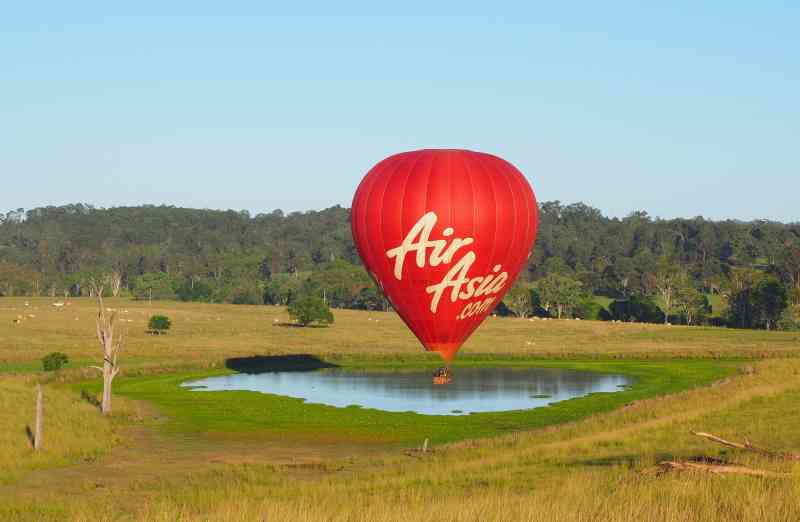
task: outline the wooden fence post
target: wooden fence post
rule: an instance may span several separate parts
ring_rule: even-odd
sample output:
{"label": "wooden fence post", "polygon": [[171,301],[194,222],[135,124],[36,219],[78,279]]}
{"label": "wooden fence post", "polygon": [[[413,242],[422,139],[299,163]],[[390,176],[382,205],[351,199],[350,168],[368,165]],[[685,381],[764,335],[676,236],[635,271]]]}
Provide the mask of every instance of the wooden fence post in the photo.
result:
{"label": "wooden fence post", "polygon": [[42,441],[43,413],[43,392],[40,384],[37,384],[37,392],[36,415],[34,438],[34,449],[37,451],[41,449]]}

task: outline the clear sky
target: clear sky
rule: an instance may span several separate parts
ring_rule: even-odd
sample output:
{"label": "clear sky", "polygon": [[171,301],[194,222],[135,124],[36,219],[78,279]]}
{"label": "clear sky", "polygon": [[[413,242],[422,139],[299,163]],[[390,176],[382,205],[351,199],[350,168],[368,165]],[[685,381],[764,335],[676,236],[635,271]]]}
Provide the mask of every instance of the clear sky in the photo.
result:
{"label": "clear sky", "polygon": [[691,1],[657,2],[279,2],[171,2],[142,0],[135,2],[8,2],[0,15],[0,210],[82,202],[103,206],[151,204],[261,211],[318,209],[337,204],[348,206],[359,180],[374,163],[395,152],[432,147],[458,147],[494,153],[514,163],[530,180],[540,200],[583,201],[615,217],[641,208],[654,216],[800,220],[800,2]]}

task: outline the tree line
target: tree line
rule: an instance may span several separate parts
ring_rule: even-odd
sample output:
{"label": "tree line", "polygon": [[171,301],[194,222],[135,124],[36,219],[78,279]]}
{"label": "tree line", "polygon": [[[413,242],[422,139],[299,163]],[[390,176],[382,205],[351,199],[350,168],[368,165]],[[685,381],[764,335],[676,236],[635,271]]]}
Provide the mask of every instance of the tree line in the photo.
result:
{"label": "tree line", "polygon": [[[0,295],[92,295],[92,288],[102,283],[109,293],[143,299],[175,299],[194,301],[287,305],[304,296],[319,296],[333,307],[364,309],[388,309],[388,305],[360,264],[350,232],[349,210],[338,206],[319,211],[285,213],[279,211],[251,216],[248,212],[153,206],[98,208],[81,204],[0,213]],[[797,328],[800,323],[800,224],[763,221],[712,221],[701,217],[663,220],[638,211],[623,218],[611,218],[583,203],[565,205],[557,201],[540,203],[540,226],[535,248],[524,271],[497,313],[612,320],[724,325],[748,328]]]}

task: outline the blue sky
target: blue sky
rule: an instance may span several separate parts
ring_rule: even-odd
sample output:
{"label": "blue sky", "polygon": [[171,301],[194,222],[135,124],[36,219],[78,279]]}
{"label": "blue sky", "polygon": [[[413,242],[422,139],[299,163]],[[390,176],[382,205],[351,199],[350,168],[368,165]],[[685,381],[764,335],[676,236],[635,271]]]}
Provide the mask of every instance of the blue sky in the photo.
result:
{"label": "blue sky", "polygon": [[14,2],[1,8],[0,29],[0,210],[77,202],[108,206],[149,203],[252,211],[320,209],[337,203],[348,207],[359,180],[373,164],[391,153],[429,147],[459,147],[495,153],[514,163],[529,178],[540,200],[583,201],[615,217],[640,209],[660,217],[693,216],[800,221],[800,3],[723,1],[651,3],[631,2],[393,2],[394,8],[375,2],[298,2],[278,8],[267,2],[138,2],[123,7],[104,2]]}

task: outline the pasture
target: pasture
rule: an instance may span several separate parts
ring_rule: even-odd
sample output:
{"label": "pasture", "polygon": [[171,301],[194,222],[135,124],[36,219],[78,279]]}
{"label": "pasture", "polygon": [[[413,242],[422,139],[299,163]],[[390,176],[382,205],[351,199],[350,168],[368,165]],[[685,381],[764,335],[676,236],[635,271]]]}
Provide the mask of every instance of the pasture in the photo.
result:
{"label": "pasture", "polygon": [[[464,347],[455,366],[538,366],[621,372],[637,378],[636,385],[619,393],[594,395],[533,410],[443,418],[306,404],[298,400],[249,392],[196,394],[177,385],[193,377],[228,373],[248,365],[288,365],[321,363],[356,368],[436,368],[439,356],[425,353],[395,314],[335,310],[336,323],[327,329],[290,327],[285,309],[277,307],[107,300],[106,305],[119,312],[126,335],[111,417],[102,417],[90,401],[99,391],[100,377],[86,367],[99,362],[100,348],[94,336],[95,302],[78,298],[69,306],[54,308],[49,299],[0,299],[0,518],[4,520],[340,520],[800,520],[800,465],[709,444],[688,432],[698,429],[776,449],[800,450],[800,334],[636,324],[489,318]],[[659,461],[703,456],[790,475],[777,478],[653,472]],[[44,450],[33,452],[25,431],[34,420],[34,385],[39,381],[45,388]],[[147,318],[155,313],[170,316],[174,325],[168,336],[147,335]],[[71,362],[56,373],[42,373],[40,358],[53,351],[66,352]],[[414,452],[428,438],[432,452]]]}

